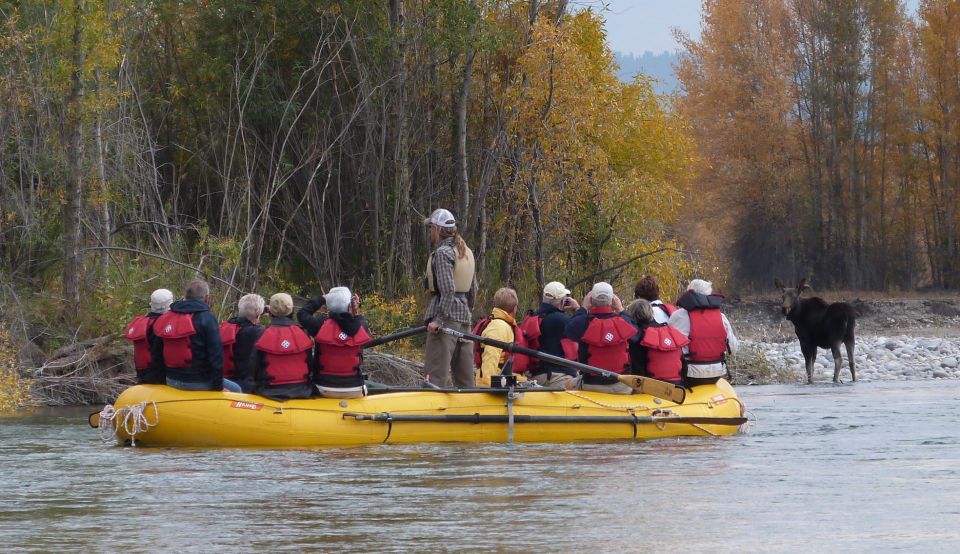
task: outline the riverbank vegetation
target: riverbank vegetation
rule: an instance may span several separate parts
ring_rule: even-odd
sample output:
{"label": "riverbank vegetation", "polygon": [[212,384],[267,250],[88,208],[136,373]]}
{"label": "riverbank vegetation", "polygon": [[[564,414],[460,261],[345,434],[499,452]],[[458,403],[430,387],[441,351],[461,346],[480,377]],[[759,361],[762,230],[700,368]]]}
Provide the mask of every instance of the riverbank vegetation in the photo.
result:
{"label": "riverbank vegetation", "polygon": [[[658,96],[645,76],[621,83],[603,31],[603,13],[569,5],[567,0],[214,0],[199,2],[164,0],[0,1],[0,315],[18,342],[21,367],[41,368],[58,349],[113,333],[146,308],[150,291],[161,286],[176,291],[197,273],[212,281],[217,315],[228,318],[241,293],[287,291],[306,298],[334,285],[347,285],[371,300],[363,306],[378,334],[411,324],[422,316],[421,276],[430,245],[421,220],[436,207],[450,207],[477,259],[483,311],[493,290],[507,284],[519,290],[523,309],[535,307],[543,283],[561,279],[579,295],[595,280],[607,279],[626,297],[638,275],[654,274],[668,299],[692,276],[714,279],[720,289],[765,288],[773,277],[810,273],[815,285],[886,290],[957,286],[960,254],[960,86],[957,82],[960,9],[955,1],[924,0],[915,19],[895,0],[793,0],[705,1],[703,37],[683,39],[679,97]],[[405,356],[417,350],[413,343],[400,347]]]}
{"label": "riverbank vegetation", "polygon": [[[241,292],[286,290],[305,297],[334,285],[350,285],[362,294],[377,293],[386,301],[421,294],[420,277],[429,247],[421,220],[437,206],[452,208],[476,256],[484,296],[502,284],[513,284],[533,308],[538,289],[548,280],[572,281],[630,258],[638,259],[603,277],[628,281],[642,271],[659,275],[672,293],[692,261],[670,229],[691,180],[692,143],[686,126],[644,79],[620,83],[598,13],[570,10],[566,1],[431,0],[427,1],[210,1],[77,0],[65,2],[0,2],[4,16],[0,49],[0,194],[3,198],[2,281],[6,317],[27,320],[16,328],[48,352],[68,341],[113,332],[146,307],[148,292],[162,286],[176,290],[198,271],[214,283],[217,312],[227,317]],[[408,318],[419,317],[416,305],[405,303]]]}

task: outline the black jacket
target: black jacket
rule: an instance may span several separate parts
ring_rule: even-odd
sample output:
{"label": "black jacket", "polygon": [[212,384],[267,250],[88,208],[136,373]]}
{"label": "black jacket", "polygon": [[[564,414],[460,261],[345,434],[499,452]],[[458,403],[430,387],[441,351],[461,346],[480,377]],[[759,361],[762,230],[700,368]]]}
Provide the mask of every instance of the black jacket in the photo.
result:
{"label": "black jacket", "polygon": [[254,377],[256,360],[255,355],[255,344],[262,334],[265,328],[261,325],[251,322],[248,318],[237,316],[228,320],[228,322],[239,326],[233,349],[234,379],[245,393],[254,392],[255,382]]}
{"label": "black jacket", "polygon": [[[539,340],[540,346],[540,351],[558,357],[565,357],[561,341],[565,336],[565,328],[572,318],[563,311],[548,303],[541,303],[540,309],[532,316],[542,316],[540,327],[541,336]],[[539,373],[549,372],[554,373],[559,373],[576,376],[576,370],[541,360]]]}

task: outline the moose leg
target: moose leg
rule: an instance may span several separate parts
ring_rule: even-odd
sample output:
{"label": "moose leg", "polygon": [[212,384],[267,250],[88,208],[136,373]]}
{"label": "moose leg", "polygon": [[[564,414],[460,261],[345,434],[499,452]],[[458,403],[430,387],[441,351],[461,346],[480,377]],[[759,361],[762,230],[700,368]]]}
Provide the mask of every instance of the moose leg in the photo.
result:
{"label": "moose leg", "polygon": [[840,378],[840,374],[842,363],[842,357],[841,352],[839,347],[839,343],[831,344],[831,350],[833,355],[834,363],[834,372],[833,383],[841,383]]}
{"label": "moose leg", "polygon": [[808,384],[813,384],[813,373],[817,352],[817,348],[814,344],[811,349],[801,344],[801,350],[804,356],[806,369],[808,378]]}
{"label": "moose leg", "polygon": [[854,353],[855,345],[853,338],[849,339],[851,340],[845,342],[851,376],[853,382],[856,382],[855,363]]}

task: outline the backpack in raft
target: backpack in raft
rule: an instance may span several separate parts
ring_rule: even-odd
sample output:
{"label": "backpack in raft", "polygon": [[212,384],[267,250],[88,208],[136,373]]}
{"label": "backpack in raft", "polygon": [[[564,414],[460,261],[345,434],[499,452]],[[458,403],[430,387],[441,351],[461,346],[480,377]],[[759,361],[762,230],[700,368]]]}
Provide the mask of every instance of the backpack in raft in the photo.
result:
{"label": "backpack in raft", "polygon": [[648,375],[653,378],[671,382],[677,382],[681,380],[681,372],[683,365],[683,355],[682,348],[690,343],[689,339],[679,331],[667,324],[648,326],[639,344],[647,349],[647,365],[646,370]]}
{"label": "backpack in raft", "polygon": [[[522,354],[516,353],[512,355],[513,357],[513,364],[512,371],[515,373],[523,373],[529,369],[531,360],[529,356]],[[518,346],[527,347],[528,343],[521,328],[514,324],[512,328],[514,335],[513,343]],[[474,340],[474,368],[480,368],[482,364],[482,354],[484,345]],[[477,322],[472,331],[473,334],[480,336],[493,318],[488,315]]]}

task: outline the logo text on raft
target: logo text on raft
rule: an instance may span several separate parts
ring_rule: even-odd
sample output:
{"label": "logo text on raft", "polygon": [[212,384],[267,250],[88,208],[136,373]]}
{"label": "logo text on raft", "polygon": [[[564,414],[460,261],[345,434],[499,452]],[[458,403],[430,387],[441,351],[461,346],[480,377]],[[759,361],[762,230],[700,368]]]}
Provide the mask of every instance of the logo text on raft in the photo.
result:
{"label": "logo text on raft", "polygon": [[234,401],[231,403],[231,407],[235,408],[259,411],[263,406],[262,404],[254,403],[250,402]]}

